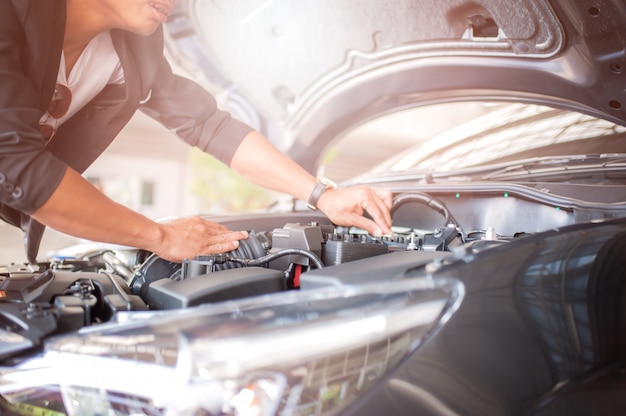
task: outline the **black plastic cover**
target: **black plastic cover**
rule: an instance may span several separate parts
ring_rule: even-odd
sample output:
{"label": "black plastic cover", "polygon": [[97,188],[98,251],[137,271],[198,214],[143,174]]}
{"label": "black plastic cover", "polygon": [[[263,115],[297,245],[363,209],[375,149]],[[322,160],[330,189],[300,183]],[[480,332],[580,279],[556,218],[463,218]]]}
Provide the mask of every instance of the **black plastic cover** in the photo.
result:
{"label": "black plastic cover", "polygon": [[168,279],[161,279],[150,284],[148,291],[148,303],[151,309],[161,310],[183,308],[208,303],[278,292],[286,290],[286,282],[284,274],[280,271],[258,267],[247,267],[220,271],[219,273],[211,273],[180,281],[176,281]]}

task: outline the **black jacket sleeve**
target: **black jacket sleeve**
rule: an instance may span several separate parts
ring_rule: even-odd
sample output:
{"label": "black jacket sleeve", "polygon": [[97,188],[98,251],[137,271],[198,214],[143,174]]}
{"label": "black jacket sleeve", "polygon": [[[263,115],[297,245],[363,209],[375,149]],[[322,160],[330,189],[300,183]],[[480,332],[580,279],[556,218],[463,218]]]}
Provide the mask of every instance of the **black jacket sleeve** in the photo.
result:
{"label": "black jacket sleeve", "polygon": [[228,165],[240,143],[248,132],[253,128],[231,117],[229,113],[219,109],[213,96],[195,82],[183,77],[174,75],[165,57],[161,56],[158,66],[159,70],[155,75],[154,81],[146,95],[146,100],[140,108],[143,112],[161,123],[189,144],[209,153],[224,163]]}
{"label": "black jacket sleeve", "polygon": [[[0,205],[8,206],[25,213],[30,214],[46,202],[58,185],[66,170],[66,164],[47,151],[42,137],[39,131],[39,121],[43,113],[42,102],[49,101],[52,91],[43,91],[38,78],[31,75],[37,71],[37,66],[56,49],[60,51],[63,42],[49,34],[41,46],[47,53],[42,55],[27,46],[27,36],[22,24],[30,10],[24,4],[13,7],[14,2],[2,1],[0,5],[0,191]],[[48,13],[49,25],[64,24],[63,21],[51,19],[57,12]],[[37,2],[44,8],[54,8],[56,2]]]}

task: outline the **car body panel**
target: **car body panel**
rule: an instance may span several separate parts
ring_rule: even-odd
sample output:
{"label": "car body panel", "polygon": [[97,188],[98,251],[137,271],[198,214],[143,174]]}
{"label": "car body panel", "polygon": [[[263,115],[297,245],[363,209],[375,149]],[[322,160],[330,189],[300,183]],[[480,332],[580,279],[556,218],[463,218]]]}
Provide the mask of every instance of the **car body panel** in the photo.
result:
{"label": "car body panel", "polygon": [[626,222],[621,220],[600,225],[571,226],[523,239],[514,244],[500,246],[477,255],[465,264],[442,267],[436,274],[452,275],[463,281],[467,290],[464,302],[439,335],[428,342],[385,386],[376,397],[353,413],[361,415],[378,414],[385,409],[395,414],[503,414],[618,414],[623,404],[625,349],[623,336],[626,332],[624,313],[626,289],[623,278]]}
{"label": "car body panel", "polygon": [[276,0],[247,4],[200,1],[181,2],[178,17],[167,24],[172,36],[171,47],[179,62],[196,73],[200,70],[207,87],[219,93],[220,103],[235,115],[261,130],[279,147],[312,172],[318,166],[321,152],[333,139],[366,120],[404,108],[463,99],[492,99],[532,102],[577,110],[624,125],[626,121],[624,106],[626,54],[623,47],[626,37],[623,21],[626,11],[622,1],[604,0],[591,5],[566,1],[517,1],[514,14],[509,3],[495,0],[439,2],[430,0],[384,3],[344,2],[339,6],[331,2],[317,2],[297,7],[288,1]]}
{"label": "car body panel", "polygon": [[626,403],[626,284],[624,278],[626,243],[626,76],[626,4],[619,0],[599,0],[591,3],[562,0],[476,1],[397,0],[392,2],[318,1],[301,4],[287,1],[181,0],[165,28],[169,56],[180,68],[214,93],[221,105],[263,132],[280,148],[313,173],[318,170],[324,151],[353,129],[384,116],[430,105],[478,102],[494,111],[444,132],[340,186],[366,184],[392,191],[393,235],[374,237],[357,228],[334,225],[322,212],[307,209],[304,201],[284,200],[264,212],[205,216],[230,228],[250,231],[237,250],[173,263],[136,247],[82,246],[56,252],[40,264],[0,266],[0,409],[9,414],[52,411],[64,414],[481,415],[520,415],[621,414]]}

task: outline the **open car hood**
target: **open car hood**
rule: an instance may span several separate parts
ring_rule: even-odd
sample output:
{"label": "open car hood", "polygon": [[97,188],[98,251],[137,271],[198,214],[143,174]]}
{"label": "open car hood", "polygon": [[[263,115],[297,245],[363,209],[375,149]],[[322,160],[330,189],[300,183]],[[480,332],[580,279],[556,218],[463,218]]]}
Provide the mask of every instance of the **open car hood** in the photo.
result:
{"label": "open car hood", "polygon": [[[0,267],[0,414],[4,415],[308,415],[411,416],[424,414],[569,416],[578,413],[622,416],[626,407],[626,279],[626,190],[625,41],[625,0],[564,1],[410,0],[380,2],[330,1],[181,0],[166,29],[167,48],[178,69],[200,81],[236,116],[258,128],[305,167],[314,172],[320,156],[337,139],[364,122],[417,106],[445,103],[446,116],[471,101],[489,102],[483,116],[442,132],[390,159],[392,165],[351,180],[391,190],[392,234],[374,238],[362,229],[335,224],[322,211],[306,209],[304,201],[281,201],[268,211],[206,216],[227,229],[249,231],[234,251],[218,254],[203,253],[175,264],[141,248],[102,245],[71,247],[53,253],[37,264],[12,264]],[[382,138],[400,135],[388,116],[384,118],[390,134],[370,135],[377,157],[391,145]],[[406,139],[414,144],[428,118],[408,111],[418,122]],[[361,140],[349,149],[351,158],[368,147]]]}
{"label": "open car hood", "polygon": [[166,26],[168,50],[175,62],[215,94],[222,107],[267,135],[275,144],[312,172],[318,163],[321,152],[335,137],[370,119],[404,108],[448,101],[489,99],[533,102],[585,112],[624,125],[626,121],[626,23],[626,6],[622,0],[601,0],[592,3],[564,0],[518,0],[515,5],[497,0],[395,0],[386,2],[346,0],[338,3],[326,0],[295,3],[289,0],[239,1],[227,0],[188,0],[180,2]]}

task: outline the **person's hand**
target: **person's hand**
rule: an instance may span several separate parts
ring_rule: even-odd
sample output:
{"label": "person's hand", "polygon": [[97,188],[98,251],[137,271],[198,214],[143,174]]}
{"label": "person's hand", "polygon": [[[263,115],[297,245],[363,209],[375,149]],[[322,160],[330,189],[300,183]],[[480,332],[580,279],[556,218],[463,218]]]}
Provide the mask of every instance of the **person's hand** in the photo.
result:
{"label": "person's hand", "polygon": [[248,233],[244,231],[232,231],[220,224],[196,216],[176,220],[166,223],[159,224],[162,237],[153,251],[160,257],[173,262],[180,262],[184,259],[192,259],[199,255],[221,254],[239,248],[239,240],[248,238]]}
{"label": "person's hand", "polygon": [[[320,198],[317,205],[320,210],[326,214],[334,224],[348,226],[355,226],[363,229],[375,237],[392,234],[391,227],[392,221],[390,213],[392,202],[392,193],[384,189],[375,189],[364,185],[340,189],[327,189]],[[372,219],[363,216],[367,212]]]}

